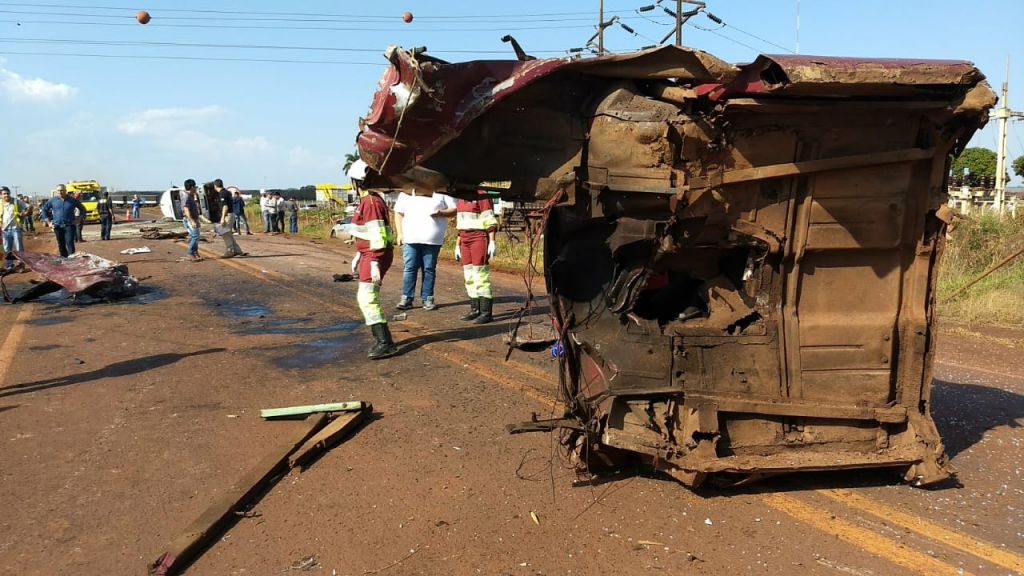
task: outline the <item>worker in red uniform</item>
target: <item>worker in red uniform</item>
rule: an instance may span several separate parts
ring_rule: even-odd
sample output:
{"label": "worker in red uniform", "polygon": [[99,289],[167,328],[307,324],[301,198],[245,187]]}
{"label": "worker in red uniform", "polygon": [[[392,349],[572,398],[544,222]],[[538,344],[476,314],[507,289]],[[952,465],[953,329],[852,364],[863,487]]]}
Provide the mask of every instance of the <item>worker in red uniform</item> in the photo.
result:
{"label": "worker in red uniform", "polygon": [[356,253],[352,261],[352,272],[358,275],[358,287],[357,300],[366,324],[370,327],[375,341],[368,353],[369,359],[379,359],[391,356],[398,352],[389,330],[380,302],[380,289],[383,278],[392,263],[393,255],[394,235],[391,227],[389,210],[383,199],[375,191],[364,189],[362,183],[366,176],[368,167],[362,160],[357,160],[347,171],[353,186],[360,195],[359,203],[348,226],[348,231],[355,240]]}
{"label": "worker in red uniform", "polygon": [[489,271],[489,262],[496,252],[495,240],[497,224],[492,201],[487,198],[473,200],[458,199],[456,210],[456,221],[459,239],[455,251],[456,260],[463,262],[464,280],[470,303],[470,312],[460,317],[463,320],[472,320],[479,325],[492,322],[493,299]]}

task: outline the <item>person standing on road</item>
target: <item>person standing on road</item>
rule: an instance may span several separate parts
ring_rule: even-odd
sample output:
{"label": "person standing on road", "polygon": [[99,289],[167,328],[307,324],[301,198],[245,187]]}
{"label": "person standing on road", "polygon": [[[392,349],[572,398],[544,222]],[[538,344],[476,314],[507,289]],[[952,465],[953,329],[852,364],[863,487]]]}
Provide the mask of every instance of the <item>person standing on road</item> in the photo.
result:
{"label": "person standing on road", "polygon": [[57,241],[60,256],[65,258],[75,253],[75,242],[76,232],[74,220],[76,209],[85,214],[85,208],[79,201],[68,195],[65,184],[59,184],[57,188],[58,196],[50,198],[42,208],[41,215],[48,224],[52,225]]}
{"label": "person standing on road", "polygon": [[374,191],[363,188],[362,184],[368,172],[368,165],[359,159],[348,170],[352,185],[361,196],[348,230],[355,239],[356,253],[352,260],[352,271],[358,274],[358,285],[357,300],[365,321],[370,328],[375,340],[367,355],[371,359],[379,359],[391,356],[398,352],[389,330],[380,302],[380,290],[383,278],[393,261],[393,235],[388,207],[382,198]]}
{"label": "person standing on road", "polygon": [[436,273],[437,258],[444,239],[448,218],[456,214],[456,203],[452,198],[435,192],[426,194],[413,190],[409,193],[400,193],[394,208],[396,221],[397,243],[402,247],[403,267],[402,297],[396,307],[401,310],[412,309],[418,272],[422,268],[422,280],[420,294],[423,310],[435,310],[434,289]]}
{"label": "person standing on road", "polygon": [[289,200],[285,201],[285,214],[287,215],[288,223],[288,230],[290,234],[298,234],[298,215],[299,207],[295,197],[291,197]]}
{"label": "person standing on road", "polygon": [[274,203],[276,216],[275,225],[275,232],[285,233],[285,217],[286,203],[279,192],[275,192],[272,197],[272,202]]}
{"label": "person standing on road", "polygon": [[466,288],[470,303],[470,311],[459,318],[463,320],[472,320],[479,325],[492,322],[493,305],[489,261],[494,256],[496,247],[495,240],[497,225],[497,220],[493,210],[493,204],[490,199],[484,198],[475,200],[458,199],[456,219],[459,238],[455,250],[456,261],[462,261]]}
{"label": "person standing on road", "polygon": [[97,209],[99,214],[101,230],[101,240],[111,240],[111,232],[114,216],[112,200],[109,197],[109,193],[104,191],[98,204]]}
{"label": "person standing on road", "polygon": [[264,191],[262,191],[260,197],[260,213],[264,228],[264,233],[270,233],[269,210],[269,195]]}
{"label": "person standing on road", "polygon": [[223,258],[231,258],[237,256],[241,256],[245,254],[239,246],[234,238],[235,220],[235,215],[233,211],[233,199],[231,193],[223,187],[223,181],[219,178],[214,180],[213,186],[218,196],[221,205],[220,212],[220,224],[219,232],[224,241],[225,250]]}
{"label": "person standing on road", "polygon": [[245,212],[245,199],[241,196],[241,192],[236,188],[233,193],[232,204],[232,210],[235,217],[235,232],[240,233],[243,226],[245,230],[246,235],[252,235]]}
{"label": "person standing on road", "polygon": [[24,232],[35,234],[34,223],[33,219],[35,214],[35,205],[27,195],[20,196],[20,198],[26,207],[25,211],[22,215],[22,227]]}
{"label": "person standing on road", "polygon": [[198,246],[200,238],[200,214],[199,205],[197,200],[198,194],[196,183],[194,179],[187,179],[184,183],[184,190],[181,194],[181,203],[183,215],[182,222],[189,236],[187,257],[179,260],[189,260],[197,262],[202,260],[198,252]]}
{"label": "person standing on road", "polygon": [[131,215],[133,220],[137,220],[140,218],[142,201],[138,194],[135,194],[132,199],[131,210],[132,210]]}
{"label": "person standing on road", "polygon": [[[77,242],[84,242],[83,231],[87,213],[82,204],[83,209],[77,209],[74,218],[75,237]],[[74,193],[74,199],[81,203],[81,192]]]}
{"label": "person standing on road", "polygon": [[0,187],[0,230],[2,230],[2,241],[6,271],[14,271],[15,253],[23,251],[21,220],[23,216],[28,210],[28,206],[21,200],[12,196],[8,186]]}

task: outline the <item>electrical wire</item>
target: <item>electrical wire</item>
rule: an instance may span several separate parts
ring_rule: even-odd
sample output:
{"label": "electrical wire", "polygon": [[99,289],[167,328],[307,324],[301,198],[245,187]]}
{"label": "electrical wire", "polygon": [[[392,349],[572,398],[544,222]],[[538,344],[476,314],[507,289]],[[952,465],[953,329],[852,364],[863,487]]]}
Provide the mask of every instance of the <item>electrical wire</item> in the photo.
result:
{"label": "electrical wire", "polygon": [[[323,26],[265,26],[191,23],[185,24],[158,24],[150,23],[146,27],[203,29],[212,28],[222,30],[258,30],[277,31],[298,30],[368,32],[397,32],[421,34],[442,32],[447,33],[466,33],[501,32],[537,30],[593,29],[593,26],[577,25],[500,28],[410,28],[406,27],[396,28],[343,27]],[[131,22],[120,23],[108,22],[85,22],[73,20],[44,20],[0,19],[0,23],[37,24],[55,24],[77,26],[108,26],[135,27],[139,26],[132,17]]]}
{"label": "electrical wire", "polygon": [[[293,12],[219,10],[203,9],[168,8],[153,9],[153,13],[191,13],[225,15],[257,15],[302,16],[336,18],[367,18],[389,20],[399,18],[399,16],[383,15]],[[498,18],[524,18],[562,16],[591,16],[592,11],[576,11],[574,12],[555,12],[532,14],[476,14],[433,16],[416,16],[417,20],[485,19],[490,20]],[[15,2],[0,2],[0,6],[43,8],[61,8],[95,10],[114,10],[119,11],[134,10],[121,6],[98,6],[62,4],[21,3]],[[605,13],[629,13],[633,10],[606,10]]]}
{"label": "electrical wire", "polygon": [[360,65],[381,67],[387,64],[383,62],[374,63],[368,62],[338,61],[330,60],[305,60],[258,58],[238,58],[175,56],[141,55],[126,55],[104,54],[57,52],[31,52],[0,50],[0,55],[49,56],[80,57],[90,58],[123,59],[179,60],[190,61],[239,62],[270,63],[299,64],[328,65]]}
{"label": "electrical wire", "polygon": [[[325,47],[249,44],[220,44],[147,41],[129,41],[74,39],[42,38],[14,38],[0,37],[0,43],[47,44],[63,44],[117,46],[163,47],[204,48],[284,50],[301,51],[360,52],[375,53],[381,53],[384,49],[372,48]],[[442,53],[473,54],[509,54],[508,50],[442,50],[429,50],[433,54]],[[548,53],[561,54],[565,50],[530,50],[534,53]]]}

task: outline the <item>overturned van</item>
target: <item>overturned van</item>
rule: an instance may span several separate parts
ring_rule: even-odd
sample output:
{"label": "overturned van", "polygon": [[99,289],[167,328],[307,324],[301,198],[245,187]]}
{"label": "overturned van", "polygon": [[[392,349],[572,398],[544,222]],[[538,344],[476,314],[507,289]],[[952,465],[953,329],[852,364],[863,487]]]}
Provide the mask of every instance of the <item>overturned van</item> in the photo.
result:
{"label": "overturned van", "polygon": [[361,157],[378,172],[367,179],[370,186],[446,188],[453,195],[475,195],[483,181],[509,181],[502,198],[546,202],[545,269],[554,323],[565,350],[560,381],[567,414],[551,425],[562,430],[562,441],[587,467],[606,467],[641,458],[691,487],[712,475],[739,480],[782,472],[877,467],[899,468],[908,482],[927,485],[950,476],[944,449],[929,412],[935,332],[934,306],[937,265],[950,215],[944,203],[950,161],[985,122],[996,97],[970,62],[763,55],[751,64],[735,67],[703,52],[671,47],[596,58],[451,63],[394,47],[385,54],[390,61],[357,138]]}

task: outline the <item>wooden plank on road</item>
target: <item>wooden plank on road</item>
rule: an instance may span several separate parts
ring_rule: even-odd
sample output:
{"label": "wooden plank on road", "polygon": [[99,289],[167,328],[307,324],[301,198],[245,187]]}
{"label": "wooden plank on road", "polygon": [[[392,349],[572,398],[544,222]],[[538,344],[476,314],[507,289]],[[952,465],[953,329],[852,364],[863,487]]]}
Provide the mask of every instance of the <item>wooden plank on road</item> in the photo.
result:
{"label": "wooden plank on road", "polygon": [[237,514],[266,490],[281,474],[289,469],[289,457],[302,445],[324,427],[329,417],[327,413],[320,413],[281,434],[286,438],[279,448],[270,453],[232,485],[227,491],[184,531],[168,545],[164,552],[149,566],[149,575],[159,575],[176,574],[185,568],[209,546],[211,542],[237,519]]}

